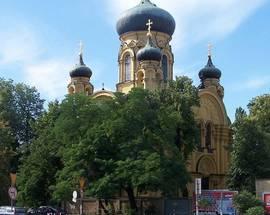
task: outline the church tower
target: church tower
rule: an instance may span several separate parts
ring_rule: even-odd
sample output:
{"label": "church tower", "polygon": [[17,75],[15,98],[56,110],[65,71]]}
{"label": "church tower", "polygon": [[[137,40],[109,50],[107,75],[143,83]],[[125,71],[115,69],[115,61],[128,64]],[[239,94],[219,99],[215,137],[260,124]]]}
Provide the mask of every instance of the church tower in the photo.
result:
{"label": "church tower", "polygon": [[138,67],[136,73],[135,86],[137,87],[141,87],[145,89],[149,89],[154,90],[159,88],[163,81],[161,64],[162,54],[161,49],[157,48],[152,39],[151,26],[151,24],[153,24],[149,18],[148,25],[147,41],[145,46],[137,52],[136,58],[138,62]]}
{"label": "church tower", "polygon": [[[211,189],[226,189],[226,176],[228,172],[229,166],[230,153],[228,149],[232,141],[232,133],[230,127],[230,121],[227,115],[223,100],[224,94],[224,89],[220,83],[221,74],[222,74],[220,70],[214,66],[211,54],[211,50],[209,47],[208,60],[206,66],[199,71],[199,77],[201,81],[199,88],[200,107],[194,108],[195,116],[200,127],[200,142],[197,151],[192,154],[191,159],[190,166],[188,166],[189,170],[192,174],[193,179],[198,178],[202,178],[202,189],[206,190]],[[189,190],[193,190],[194,184],[189,184]]]}
{"label": "church tower", "polygon": [[91,69],[84,64],[83,58],[82,47],[82,43],[81,45],[81,49],[79,55],[79,63],[75,65],[73,69],[70,72],[71,81],[70,82],[68,85],[68,94],[79,93],[84,93],[87,95],[92,95],[94,90],[94,88],[92,84],[90,83],[90,79],[92,75],[92,73]]}
{"label": "church tower", "polygon": [[[119,69],[119,81],[117,85],[117,91],[125,93],[128,93],[133,87],[142,86],[147,89],[156,89],[157,83],[161,80],[165,82],[173,79],[173,68],[174,58],[171,47],[170,42],[175,29],[175,21],[171,14],[164,10],[158,7],[149,0],[142,0],[139,4],[123,13],[117,23],[117,31],[120,37],[121,44],[118,57]],[[150,64],[145,65],[145,60],[139,62],[137,55],[140,49],[149,47],[161,49],[161,58],[159,62],[160,66],[154,61]],[[158,70],[158,67],[162,68],[160,74],[155,77],[151,76],[151,79],[157,78],[157,80],[150,84],[150,79],[144,76],[142,71],[146,69],[148,65],[153,69]],[[151,34],[151,38],[147,36],[146,23],[150,19],[153,23]],[[145,80],[147,80],[149,84],[142,85]]]}

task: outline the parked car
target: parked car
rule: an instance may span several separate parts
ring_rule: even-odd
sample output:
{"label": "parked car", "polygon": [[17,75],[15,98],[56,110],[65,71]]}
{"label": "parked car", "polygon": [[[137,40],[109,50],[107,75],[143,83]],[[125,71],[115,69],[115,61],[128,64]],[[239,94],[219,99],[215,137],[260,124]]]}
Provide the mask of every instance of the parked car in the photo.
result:
{"label": "parked car", "polygon": [[3,206],[1,207],[0,208],[0,215],[26,215],[26,208],[20,207],[19,207]]}
{"label": "parked car", "polygon": [[59,208],[55,208],[50,206],[41,206],[38,208],[31,208],[27,211],[27,215],[66,215],[66,213],[63,209]]}

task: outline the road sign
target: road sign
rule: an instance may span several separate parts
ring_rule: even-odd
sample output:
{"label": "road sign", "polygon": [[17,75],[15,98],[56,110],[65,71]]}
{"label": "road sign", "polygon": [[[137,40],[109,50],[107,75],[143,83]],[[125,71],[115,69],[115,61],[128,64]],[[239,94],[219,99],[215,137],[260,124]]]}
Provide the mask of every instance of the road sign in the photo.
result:
{"label": "road sign", "polygon": [[195,181],[195,194],[197,195],[201,195],[201,178],[196,178]]}
{"label": "road sign", "polygon": [[73,191],[73,196],[72,200],[75,204],[77,201],[77,194],[78,196],[77,191]]}
{"label": "road sign", "polygon": [[16,200],[17,195],[17,191],[15,187],[10,187],[8,191],[9,196],[11,200]]}

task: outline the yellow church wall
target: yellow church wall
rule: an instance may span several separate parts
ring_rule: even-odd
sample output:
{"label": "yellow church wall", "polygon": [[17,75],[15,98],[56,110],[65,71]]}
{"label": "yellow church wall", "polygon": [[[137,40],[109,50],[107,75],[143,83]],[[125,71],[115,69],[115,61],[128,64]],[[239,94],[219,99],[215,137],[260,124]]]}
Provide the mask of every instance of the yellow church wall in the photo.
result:
{"label": "yellow church wall", "polygon": [[[119,65],[119,83],[117,86],[117,91],[125,93],[128,93],[133,87],[137,86],[141,87],[141,83],[137,83],[138,78],[138,74],[141,70],[141,65],[137,62],[136,57],[137,52],[143,47],[145,46],[147,39],[146,35],[147,31],[139,31],[137,32],[131,32],[121,35],[120,39],[121,43],[121,47],[119,53],[118,61]],[[168,62],[168,80],[173,80],[173,68],[174,58],[170,44],[171,38],[170,36],[164,33],[152,31],[152,38],[154,42],[161,50],[163,54],[167,56]],[[131,81],[135,81],[132,83],[129,81],[125,81],[124,76],[125,78],[125,61],[124,61],[126,54],[130,54],[132,58],[132,65],[131,63],[132,70],[131,77]],[[144,85],[144,88],[149,89],[156,89],[160,84],[156,82],[156,78],[152,78],[147,80],[148,84]],[[146,76],[142,78],[151,75],[144,69],[143,74]],[[160,61],[159,68],[162,66]]]}

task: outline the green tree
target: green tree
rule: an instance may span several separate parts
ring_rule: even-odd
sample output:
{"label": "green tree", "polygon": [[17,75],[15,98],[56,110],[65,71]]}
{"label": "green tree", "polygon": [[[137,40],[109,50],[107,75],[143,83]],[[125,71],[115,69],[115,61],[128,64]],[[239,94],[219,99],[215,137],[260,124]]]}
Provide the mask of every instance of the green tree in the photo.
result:
{"label": "green tree", "polygon": [[262,206],[258,206],[250,208],[246,211],[246,215],[264,215],[265,214],[264,209]]}
{"label": "green tree", "polygon": [[54,198],[56,201],[69,200],[74,189],[78,189],[78,186],[80,177],[91,178],[95,169],[96,162],[93,161],[100,159],[97,157],[100,153],[107,154],[107,158],[114,155],[109,151],[111,147],[107,142],[99,143],[97,152],[93,152],[95,149],[95,140],[92,140],[96,135],[100,138],[105,135],[101,129],[97,129],[110,114],[110,109],[108,105],[105,105],[106,102],[95,100],[90,97],[80,94],[75,94],[67,97],[61,104],[61,114],[58,119],[54,128],[57,138],[63,146],[60,153],[65,167],[57,173],[57,184],[52,188],[54,191]]}
{"label": "green tree", "polygon": [[255,197],[252,193],[245,191],[242,192],[238,194],[238,195],[234,197],[233,202],[237,210],[240,214],[246,214],[247,210],[254,207],[262,207],[263,205],[263,203]]}
{"label": "green tree", "polygon": [[34,129],[35,133],[37,137],[31,144],[29,148],[29,153],[23,156],[22,160],[22,164],[20,166],[17,179],[17,185],[20,192],[18,198],[19,203],[25,206],[32,206],[47,205],[52,203],[52,191],[50,187],[55,184],[55,176],[57,172],[62,167],[61,156],[59,154],[61,147],[61,142],[57,142],[54,131],[53,129],[56,121],[60,114],[60,110],[58,102],[54,102],[49,104],[48,111],[44,113],[42,117],[35,122]]}
{"label": "green tree", "polygon": [[35,121],[43,112],[43,106],[44,100],[40,99],[40,95],[36,89],[21,83],[15,84],[12,80],[8,80],[0,79],[0,121],[8,122],[10,128],[13,136],[16,140],[14,148],[18,147],[25,143],[29,143],[34,136],[33,131],[31,127],[31,123]]}
{"label": "green tree", "polygon": [[7,192],[10,185],[10,175],[9,177],[10,169],[10,162],[12,159],[16,154],[12,149],[11,147],[14,143],[14,140],[10,134],[10,129],[3,123],[4,122],[0,123],[0,205],[7,205],[9,202],[8,192]]}
{"label": "green tree", "polygon": [[59,117],[59,122],[56,127],[60,138],[66,146],[63,151],[64,168],[58,174],[58,178],[55,190],[55,197],[59,199],[65,197],[70,198],[70,191],[75,188],[80,176],[86,177],[90,183],[87,192],[91,195],[103,199],[109,199],[121,190],[126,191],[129,198],[131,210],[137,210],[135,199],[136,194],[145,191],[160,191],[167,196],[176,196],[179,189],[184,189],[190,178],[186,168],[186,159],[195,147],[198,132],[196,128],[192,107],[198,105],[198,98],[197,91],[190,80],[184,77],[170,83],[169,87],[158,92],[151,92],[141,89],[133,89],[128,95],[116,94],[116,98],[110,101],[98,101],[92,100],[90,104],[86,104],[71,97],[63,102],[63,116]]}
{"label": "green tree", "polygon": [[257,97],[248,105],[250,114],[248,116],[243,109],[239,108],[236,112],[236,119],[233,125],[234,135],[234,141],[231,156],[231,162],[228,180],[228,184],[230,188],[238,191],[247,190],[254,193],[255,191],[255,182],[256,178],[270,178],[270,130],[269,121],[266,119],[270,117],[269,107],[270,109],[269,95],[264,95],[266,96]]}
{"label": "green tree", "polygon": [[256,123],[259,127],[260,126],[263,131],[269,134],[270,134],[270,94],[266,94],[261,96],[256,97],[253,99],[251,101],[248,105],[249,110],[251,119],[253,119]]}
{"label": "green tree", "polygon": [[[0,128],[0,156],[1,173],[0,196],[7,196],[7,186],[9,186],[9,174],[11,171],[16,172],[18,164],[19,159],[24,151],[26,143],[30,143],[34,135],[33,129],[31,127],[31,123],[35,121],[39,117],[43,110],[43,101],[35,88],[32,88],[22,83],[16,84],[11,80],[5,80],[0,77],[0,124],[5,126]],[[0,202],[1,205],[1,199]]]}

